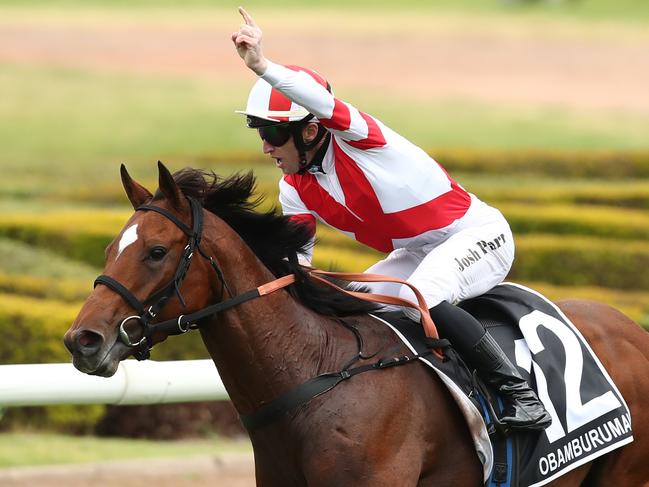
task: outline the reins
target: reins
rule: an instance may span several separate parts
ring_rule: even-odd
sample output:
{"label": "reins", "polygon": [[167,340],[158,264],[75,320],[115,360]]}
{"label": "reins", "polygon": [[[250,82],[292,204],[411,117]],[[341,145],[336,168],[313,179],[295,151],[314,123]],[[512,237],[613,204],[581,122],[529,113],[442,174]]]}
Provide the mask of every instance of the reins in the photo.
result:
{"label": "reins", "polygon": [[[347,273],[324,271],[316,269],[311,269],[308,274],[319,282],[335,289],[340,292],[357,298],[362,300],[384,304],[389,304],[403,306],[413,308],[420,312],[422,326],[427,337],[432,338],[438,338],[437,330],[431,317],[425,301],[419,290],[414,286],[408,282],[401,279],[383,275],[376,274],[356,273]],[[341,279],[352,282],[390,282],[397,283],[408,286],[413,292],[418,300],[416,304],[408,300],[394,296],[385,295],[352,291],[342,288],[320,276],[326,276]]]}
{"label": "reins", "polygon": [[[125,345],[138,349],[133,353],[137,360],[149,359],[153,333],[161,332],[170,335],[183,334],[192,329],[196,329],[200,320],[286,287],[296,282],[296,275],[290,274],[276,279],[270,282],[190,314],[151,324],[171,296],[176,293],[182,305],[186,305],[180,291],[180,286],[188,270],[195,251],[210,262],[224,288],[228,289],[222,272],[212,257],[205,254],[200,246],[203,227],[203,207],[193,198],[187,196],[192,212],[192,229],[180,221],[174,214],[163,208],[153,205],[141,205],[135,211],[154,211],[166,217],[188,236],[188,241],[174,276],[170,282],[144,301],[140,301],[132,292],[112,277],[105,275],[98,276],[93,285],[103,284],[118,294],[140,314],[126,317],[120,325],[119,338]],[[396,278],[373,274],[331,272],[310,268],[306,270],[309,277],[340,292],[366,301],[410,307],[420,312],[421,322],[427,337],[437,340],[438,334],[422,295],[416,288],[406,281]],[[417,303],[393,296],[352,291],[340,287],[324,277],[330,277],[348,281],[365,282],[395,282],[410,287],[417,299]],[[126,328],[127,322],[138,321],[142,329],[142,336],[136,341],[132,340]],[[433,351],[440,358],[444,357],[440,348]]]}
{"label": "reins", "polygon": [[[124,318],[119,328],[119,339],[126,345],[136,349],[133,354],[137,360],[149,359],[153,334],[162,332],[168,335],[178,335],[199,327],[199,321],[246,302],[275,292],[295,283],[297,279],[295,274],[286,275],[233,297],[226,283],[222,272],[213,258],[204,253],[200,246],[203,227],[203,208],[195,199],[188,197],[192,213],[192,229],[167,210],[154,205],[141,205],[135,211],[154,211],[169,219],[189,237],[172,280],[144,301],[140,301],[130,290],[110,276],[100,275],[95,281],[95,286],[103,284],[118,294],[140,314]],[[241,416],[242,423],[249,431],[265,426],[289,411],[332,389],[342,381],[363,372],[411,363],[422,356],[436,355],[440,359],[444,359],[443,349],[449,347],[448,340],[440,340],[424,299],[420,292],[408,282],[397,278],[372,274],[328,272],[312,268],[304,268],[309,278],[343,293],[365,301],[410,307],[419,311],[423,328],[427,337],[430,351],[422,355],[406,355],[381,359],[374,363],[350,368],[352,361],[340,371],[322,374],[288,391],[251,414]],[[180,286],[188,270],[195,251],[209,261],[223,287],[231,297],[192,313],[156,323],[151,323],[174,293],[184,307],[185,302],[180,292]],[[353,282],[393,282],[408,286],[416,296],[417,303],[397,297],[378,294],[365,293],[344,289],[325,278],[335,278]],[[126,328],[126,324],[133,320],[140,324],[142,336],[133,341]],[[363,356],[359,353],[357,359]]]}
{"label": "reins", "polygon": [[[379,303],[406,306],[417,309],[421,314],[422,325],[427,338],[438,339],[437,331],[424,302],[423,297],[415,287],[405,281],[383,275],[331,272],[314,269],[310,269],[306,272],[311,278],[336,290],[363,300]],[[187,315],[181,315],[176,318],[153,324],[155,331],[161,331],[171,334],[181,334],[186,332],[190,329],[198,328],[197,322],[205,318],[248,301],[267,295],[286,287],[296,282],[295,274],[289,274],[236,296]],[[386,295],[349,291],[320,276],[326,276],[350,281],[365,282],[395,282],[409,286],[417,297],[419,304],[397,297]],[[435,349],[434,352],[440,359],[444,356],[441,350]]]}

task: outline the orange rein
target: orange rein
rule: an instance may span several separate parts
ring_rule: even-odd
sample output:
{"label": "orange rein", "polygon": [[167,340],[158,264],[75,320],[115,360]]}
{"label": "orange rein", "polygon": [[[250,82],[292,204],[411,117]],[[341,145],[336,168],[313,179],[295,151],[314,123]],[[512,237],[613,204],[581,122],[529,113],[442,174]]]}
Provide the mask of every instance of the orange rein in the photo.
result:
{"label": "orange rein", "polygon": [[[424,299],[419,290],[411,284],[401,279],[377,274],[352,273],[330,272],[307,267],[307,272],[311,278],[338,291],[365,301],[409,307],[415,309],[420,312],[422,326],[427,337],[435,339],[439,338],[436,327],[431,317]],[[412,290],[417,299],[417,303],[398,297],[386,295],[351,291],[342,288],[320,276],[327,276],[348,281],[367,282],[391,282],[406,285]],[[257,288],[260,296],[266,295],[294,283],[296,279],[295,274],[289,274],[261,286]],[[441,350],[434,349],[434,353],[440,358],[444,358]]]}

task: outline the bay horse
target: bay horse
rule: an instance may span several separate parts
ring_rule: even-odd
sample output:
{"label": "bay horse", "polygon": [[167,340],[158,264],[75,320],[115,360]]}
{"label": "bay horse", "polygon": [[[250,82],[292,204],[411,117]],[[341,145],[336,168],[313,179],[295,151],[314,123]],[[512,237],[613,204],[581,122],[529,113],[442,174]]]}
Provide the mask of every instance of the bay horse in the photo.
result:
{"label": "bay horse", "polygon": [[[198,329],[236,409],[242,415],[252,413],[290,389],[322,373],[344,368],[351,358],[361,365],[399,345],[393,333],[364,314],[373,309],[368,303],[334,293],[307,279],[295,256],[309,244],[310,232],[273,211],[256,212],[258,200],[250,201],[255,186],[252,173],[222,179],[211,173],[187,168],[173,175],[159,162],[159,188],[154,195],[131,178],[123,165],[121,171],[124,189],[135,210],[118,237],[107,247],[105,271],[63,339],[79,371],[100,376],[113,376],[120,361],[167,338],[170,328],[157,329],[155,322],[175,320],[184,332],[182,315],[231,299],[291,273],[297,276],[295,284],[203,318]],[[483,472],[464,420],[445,386],[419,362],[358,375],[265,426],[249,432],[254,452],[257,485],[269,487],[310,486],[430,486],[477,487],[483,485]],[[549,484],[553,486],[649,486],[649,338],[649,334],[621,313],[603,304],[574,300],[558,304],[592,346],[629,405],[636,441],[575,469]],[[152,326],[133,315],[133,309],[153,302],[148,312]],[[200,235],[191,234],[198,220],[202,222]]]}

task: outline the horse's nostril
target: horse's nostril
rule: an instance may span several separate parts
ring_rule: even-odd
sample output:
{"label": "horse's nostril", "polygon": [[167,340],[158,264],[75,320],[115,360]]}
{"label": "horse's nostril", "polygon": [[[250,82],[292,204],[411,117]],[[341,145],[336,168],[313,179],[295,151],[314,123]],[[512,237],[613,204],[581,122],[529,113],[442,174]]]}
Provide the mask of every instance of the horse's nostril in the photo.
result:
{"label": "horse's nostril", "polygon": [[100,349],[103,342],[103,336],[98,333],[88,330],[81,330],[76,337],[77,350],[83,355],[87,356],[92,355]]}

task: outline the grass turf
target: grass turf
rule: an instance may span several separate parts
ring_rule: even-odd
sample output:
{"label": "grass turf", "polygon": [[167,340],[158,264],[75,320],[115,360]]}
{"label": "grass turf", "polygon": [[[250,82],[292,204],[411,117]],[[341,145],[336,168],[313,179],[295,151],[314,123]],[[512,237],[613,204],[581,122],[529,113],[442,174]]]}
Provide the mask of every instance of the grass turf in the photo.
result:
{"label": "grass turf", "polygon": [[[247,86],[229,86],[225,83],[146,76],[91,73],[73,69],[4,65],[0,71],[0,91],[11,95],[0,98],[0,133],[5,134],[0,162],[4,177],[0,183],[0,195],[13,198],[30,197],[53,190],[70,192],[79,187],[95,186],[118,180],[118,164],[125,161],[135,177],[151,178],[155,160],[164,160],[173,170],[219,153],[242,151],[254,156],[260,152],[260,144],[256,135],[245,128],[233,111],[246,99]],[[520,109],[493,106],[465,101],[451,102],[404,100],[385,102],[373,95],[350,92],[343,95],[379,118],[423,147],[466,147],[503,148],[550,147],[576,150],[615,147],[622,149],[647,149],[649,144],[645,129],[649,124],[642,115],[598,113],[583,114],[557,109]],[[420,107],[413,113],[403,113],[403,105]]]}
{"label": "grass turf", "polygon": [[0,468],[33,465],[82,463],[123,459],[172,457],[214,454],[226,452],[250,452],[250,446],[248,441],[217,438],[202,440],[187,440],[170,442],[146,440],[114,439],[90,437],[77,437],[33,432],[25,433],[0,433]]}

